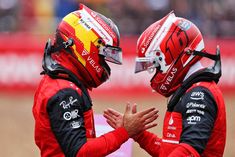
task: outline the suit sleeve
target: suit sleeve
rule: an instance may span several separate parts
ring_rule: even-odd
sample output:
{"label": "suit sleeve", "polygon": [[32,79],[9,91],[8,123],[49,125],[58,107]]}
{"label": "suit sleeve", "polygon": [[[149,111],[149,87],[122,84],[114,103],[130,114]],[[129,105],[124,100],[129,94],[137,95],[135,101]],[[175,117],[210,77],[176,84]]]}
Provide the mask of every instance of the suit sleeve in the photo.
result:
{"label": "suit sleeve", "polygon": [[140,147],[150,154],[151,156],[155,157],[159,156],[159,153],[161,145],[161,140],[162,142],[161,138],[160,138],[156,135],[147,131],[143,131],[142,133],[134,137],[134,139],[140,146]]}
{"label": "suit sleeve", "polygon": [[71,157],[75,156],[77,151],[85,144],[87,140],[86,137],[86,130],[84,124],[83,112],[81,104],[82,104],[82,100],[80,95],[74,90],[70,88],[66,88],[59,91],[52,97],[48,100],[47,107],[47,111],[49,116],[51,128],[62,150],[66,156]]}
{"label": "suit sleeve", "polygon": [[[179,149],[184,149],[188,151],[189,153],[194,154],[202,154],[206,146],[212,132],[215,121],[217,114],[217,106],[213,96],[209,90],[204,87],[196,87],[191,90],[185,94],[180,101],[181,105],[179,109],[178,107],[178,111],[182,113],[183,123],[183,128],[180,141],[180,145],[172,154],[176,153],[178,148]],[[193,152],[196,151],[197,153]]]}
{"label": "suit sleeve", "polygon": [[79,151],[77,155],[77,157],[103,157],[113,152],[119,148],[120,148],[121,144],[122,144],[127,141],[129,137],[127,131],[123,128],[119,128],[111,132],[105,134],[97,138],[93,139],[90,140],[85,143]]}
{"label": "suit sleeve", "polygon": [[73,157],[80,156],[78,157],[87,156],[91,156],[95,157],[104,156],[114,151],[120,147],[122,143],[124,143],[128,138],[128,134],[124,128],[120,128],[95,139],[89,140],[86,137],[86,130],[84,121],[83,110],[82,105],[84,105],[81,96],[73,89],[69,88],[65,88],[56,93],[52,98],[48,100],[47,106],[47,110],[49,117],[52,130],[60,146],[66,157]]}
{"label": "suit sleeve", "polygon": [[191,146],[185,143],[180,143],[176,149],[174,149],[174,151],[167,157],[184,157],[188,156],[193,157],[200,157],[200,156],[196,150]]}

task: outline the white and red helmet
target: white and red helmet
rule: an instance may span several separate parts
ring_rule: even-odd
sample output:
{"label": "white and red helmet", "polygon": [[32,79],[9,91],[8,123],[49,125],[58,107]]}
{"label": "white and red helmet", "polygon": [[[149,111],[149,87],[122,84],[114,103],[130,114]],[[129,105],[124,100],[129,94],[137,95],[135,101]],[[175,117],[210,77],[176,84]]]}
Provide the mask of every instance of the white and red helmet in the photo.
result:
{"label": "white and red helmet", "polygon": [[151,80],[151,87],[156,91],[162,95],[168,97],[180,86],[190,67],[203,57],[194,55],[186,50],[191,50],[202,51],[204,48],[204,43],[202,35],[198,28],[191,22],[183,18],[178,17],[172,12],[168,14],[168,15],[156,22],[151,25],[142,33],[137,42],[137,55],[136,62],[135,73],[147,70],[147,71],[152,72],[156,69],[156,73]]}
{"label": "white and red helmet", "polygon": [[90,87],[97,87],[108,79],[110,75],[110,69],[108,65],[105,61],[108,61],[117,64],[122,64],[122,51],[119,46],[120,40],[120,36],[118,28],[111,19],[108,18],[101,14],[94,11],[82,4],[80,4],[79,10],[73,12],[64,17],[58,26],[56,34],[55,43],[58,46],[71,40],[74,43],[65,50],[73,56],[77,63],[75,66],[77,66],[78,71],[82,71],[83,81]]}

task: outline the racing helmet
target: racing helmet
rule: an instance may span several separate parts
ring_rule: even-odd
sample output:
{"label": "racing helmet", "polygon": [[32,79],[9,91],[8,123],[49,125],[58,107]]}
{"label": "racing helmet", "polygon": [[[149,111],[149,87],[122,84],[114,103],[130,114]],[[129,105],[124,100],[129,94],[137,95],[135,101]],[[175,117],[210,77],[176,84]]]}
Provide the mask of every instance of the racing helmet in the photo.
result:
{"label": "racing helmet", "polygon": [[77,70],[82,72],[83,81],[90,81],[85,83],[90,87],[97,87],[107,80],[109,77],[111,72],[109,65],[105,62],[108,61],[117,64],[122,64],[122,51],[119,46],[120,40],[120,36],[118,28],[111,19],[108,18],[101,14],[94,11],[90,9],[86,6],[80,3],[79,10],[70,13],[62,19],[57,28],[55,39],[55,45],[59,48],[61,44],[65,46],[64,50],[73,56],[77,62],[76,66]]}
{"label": "racing helmet", "polygon": [[135,73],[148,70],[151,73],[155,72],[151,80],[151,85],[152,89],[156,91],[163,96],[168,97],[180,86],[184,79],[191,66],[201,59],[203,57],[189,52],[196,51],[204,51],[204,43],[202,35],[198,28],[194,24],[188,20],[180,17],[176,17],[174,13],[170,12],[168,15],[157,21],[151,25],[142,33],[138,39],[137,44],[137,55],[136,60]]}

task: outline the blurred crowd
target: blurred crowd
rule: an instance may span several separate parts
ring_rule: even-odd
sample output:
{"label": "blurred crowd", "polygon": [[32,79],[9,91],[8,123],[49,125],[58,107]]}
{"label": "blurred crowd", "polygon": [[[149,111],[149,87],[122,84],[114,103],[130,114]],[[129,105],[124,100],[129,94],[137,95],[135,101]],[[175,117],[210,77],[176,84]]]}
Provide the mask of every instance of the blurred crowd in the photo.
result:
{"label": "blurred crowd", "polygon": [[113,19],[119,27],[122,35],[138,35],[148,26],[152,23],[158,20],[168,13],[173,10],[177,16],[187,18],[196,24],[204,35],[212,37],[235,37],[235,0],[158,0],[0,0],[0,32],[29,32],[41,34],[51,34],[55,29],[58,22],[66,14],[77,9],[79,2],[83,3],[95,10]]}

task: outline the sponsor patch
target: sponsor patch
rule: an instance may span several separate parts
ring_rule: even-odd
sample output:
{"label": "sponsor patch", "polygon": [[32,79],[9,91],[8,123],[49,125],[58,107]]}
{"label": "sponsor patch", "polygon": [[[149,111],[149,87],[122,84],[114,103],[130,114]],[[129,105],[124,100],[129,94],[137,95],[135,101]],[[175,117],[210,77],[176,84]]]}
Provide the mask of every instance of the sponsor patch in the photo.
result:
{"label": "sponsor patch", "polygon": [[172,117],[172,115],[169,120],[168,124],[171,125],[175,122],[174,121]]}
{"label": "sponsor patch", "polygon": [[200,104],[192,102],[188,102],[186,106],[186,108],[198,108],[205,109],[206,106],[204,104]]}
{"label": "sponsor patch", "polygon": [[204,100],[204,93],[202,92],[192,92],[191,97],[190,95],[190,99],[195,100]]}
{"label": "sponsor patch", "polygon": [[182,30],[187,31],[189,28],[190,30],[191,25],[190,22],[183,20],[181,21],[180,21],[178,25]]}
{"label": "sponsor patch", "polygon": [[72,121],[71,123],[71,127],[75,129],[78,128],[82,127],[81,126],[81,122],[79,121]]}
{"label": "sponsor patch", "polygon": [[72,119],[75,119],[80,117],[80,115],[78,113],[78,109],[76,109],[70,112],[69,111],[64,113],[63,116],[64,119],[68,121]]}
{"label": "sponsor patch", "polygon": [[187,119],[187,123],[190,124],[194,124],[192,125],[196,124],[198,124],[196,123],[201,121],[201,117],[199,116],[189,116]]}
{"label": "sponsor patch", "polygon": [[64,99],[59,105],[63,107],[63,109],[69,109],[70,107],[74,105],[74,103],[78,101],[78,100],[73,98],[73,96],[70,96],[68,100],[68,101],[67,103]]}

